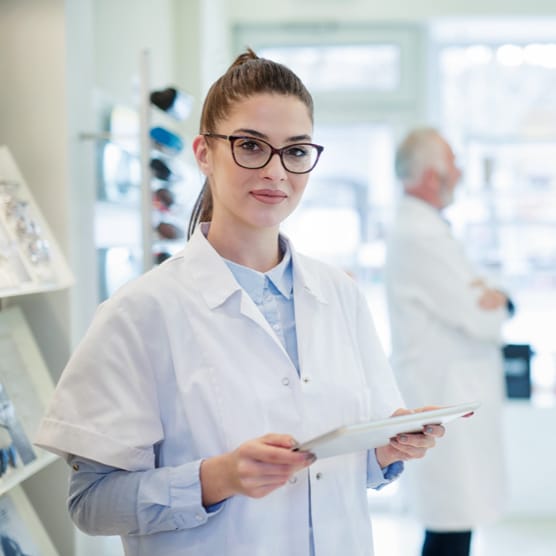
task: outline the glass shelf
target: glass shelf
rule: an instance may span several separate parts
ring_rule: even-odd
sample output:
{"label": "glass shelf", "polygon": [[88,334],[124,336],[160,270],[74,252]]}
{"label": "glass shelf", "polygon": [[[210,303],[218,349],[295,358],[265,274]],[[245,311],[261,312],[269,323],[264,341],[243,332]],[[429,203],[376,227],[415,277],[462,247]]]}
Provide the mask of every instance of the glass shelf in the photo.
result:
{"label": "glass shelf", "polygon": [[0,496],[7,492],[14,487],[43,469],[58,459],[58,456],[42,450],[35,448],[38,457],[32,462],[24,466],[13,469],[8,472],[0,478]]}
{"label": "glass shelf", "polygon": [[40,211],[11,154],[7,147],[0,145],[0,298],[65,288],[73,284],[73,276],[57,243]]}

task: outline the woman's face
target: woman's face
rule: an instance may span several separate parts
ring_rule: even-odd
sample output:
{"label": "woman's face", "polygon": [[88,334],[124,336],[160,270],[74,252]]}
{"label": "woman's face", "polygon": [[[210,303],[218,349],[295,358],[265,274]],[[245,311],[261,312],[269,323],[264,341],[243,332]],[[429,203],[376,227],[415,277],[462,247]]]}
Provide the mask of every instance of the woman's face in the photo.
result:
{"label": "woman's face", "polygon": [[[298,205],[308,180],[309,174],[294,174],[285,170],[278,155],[273,155],[267,165],[259,169],[246,169],[237,165],[233,159],[229,139],[197,137],[194,145],[195,153],[202,171],[209,179],[213,200],[213,214],[211,230],[214,226],[230,231],[237,230],[278,229],[279,225]],[[307,106],[296,97],[277,94],[258,94],[237,103],[228,117],[217,124],[217,129],[206,130],[218,134],[247,136],[265,140],[277,149],[295,143],[312,141],[312,125]]]}

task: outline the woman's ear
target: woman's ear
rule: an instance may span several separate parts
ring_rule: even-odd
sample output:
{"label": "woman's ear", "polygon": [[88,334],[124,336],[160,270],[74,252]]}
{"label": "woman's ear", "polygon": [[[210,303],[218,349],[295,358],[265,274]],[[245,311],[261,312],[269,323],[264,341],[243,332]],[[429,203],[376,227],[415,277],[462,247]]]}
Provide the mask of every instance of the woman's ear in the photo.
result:
{"label": "woman's ear", "polygon": [[194,156],[195,156],[198,166],[205,176],[208,176],[210,173],[210,159],[208,146],[205,137],[201,135],[197,135],[194,139],[192,144]]}

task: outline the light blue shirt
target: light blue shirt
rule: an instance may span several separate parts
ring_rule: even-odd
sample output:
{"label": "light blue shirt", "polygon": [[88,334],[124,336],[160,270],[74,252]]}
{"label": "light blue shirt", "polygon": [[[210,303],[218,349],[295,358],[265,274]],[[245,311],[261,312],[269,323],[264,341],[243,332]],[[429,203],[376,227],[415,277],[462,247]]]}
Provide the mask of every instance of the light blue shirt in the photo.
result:
{"label": "light blue shirt", "polygon": [[[88,533],[101,535],[142,534],[152,534],[162,531],[200,526],[217,513],[225,502],[209,507],[204,515],[186,509],[196,507],[201,497],[198,467],[162,467],[147,471],[130,473],[73,455],[69,460],[73,470],[71,478],[68,505],[70,513],[77,524],[85,527]],[[229,261],[225,261],[237,281],[253,300],[280,340],[299,374],[299,370],[293,290],[293,271],[291,254],[286,242],[280,242],[284,254],[280,263],[268,272],[262,273]],[[374,450],[368,453],[367,487],[378,489],[395,479],[403,471],[403,462],[395,462],[383,470],[379,467]],[[87,507],[95,507],[94,513],[89,513]],[[165,499],[164,503],[160,502],[162,491]]]}

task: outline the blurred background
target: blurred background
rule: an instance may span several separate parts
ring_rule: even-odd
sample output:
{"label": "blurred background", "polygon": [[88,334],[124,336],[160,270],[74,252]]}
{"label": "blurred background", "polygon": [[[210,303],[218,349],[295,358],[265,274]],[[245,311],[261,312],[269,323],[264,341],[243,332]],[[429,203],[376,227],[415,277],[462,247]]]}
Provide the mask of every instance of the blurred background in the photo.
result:
{"label": "blurred background", "polygon": [[[186,222],[202,181],[190,154],[205,91],[247,45],[260,55],[284,62],[298,73],[315,97],[315,141],[326,147],[300,208],[283,226],[300,250],[337,264],[353,275],[365,291],[387,354],[390,346],[382,280],[384,237],[398,193],[393,167],[394,147],[407,129],[420,124],[436,125],[452,143],[463,173],[455,204],[447,213],[455,233],[463,240],[473,260],[510,293],[518,309],[503,331],[506,344],[520,347],[506,357],[508,396],[504,416],[509,450],[510,496],[505,522],[477,534],[475,555],[556,554],[556,483],[548,471],[555,457],[556,381],[556,5],[553,0],[456,0],[376,3],[363,0],[248,1],[231,0],[0,0],[0,145],[8,146],[74,274],[74,286],[57,291],[10,297],[2,303],[22,307],[54,381],[85,330],[98,303],[126,281],[175,252],[183,243]],[[119,555],[119,541],[85,538],[70,525],[64,506],[67,472],[59,460],[21,482],[60,556]],[[404,509],[403,493],[396,484],[368,496],[379,556],[416,555],[420,532]],[[151,93],[170,89],[180,98],[165,103]]]}

